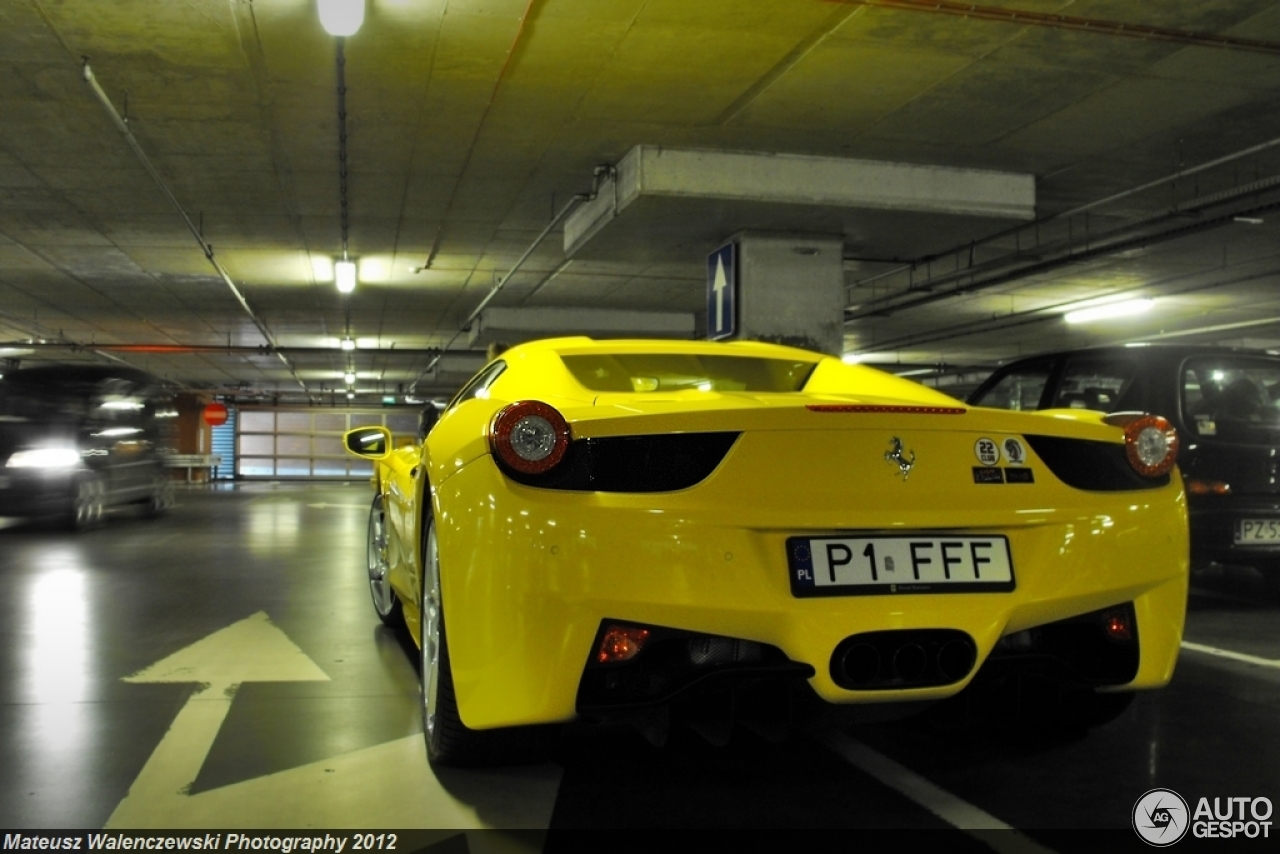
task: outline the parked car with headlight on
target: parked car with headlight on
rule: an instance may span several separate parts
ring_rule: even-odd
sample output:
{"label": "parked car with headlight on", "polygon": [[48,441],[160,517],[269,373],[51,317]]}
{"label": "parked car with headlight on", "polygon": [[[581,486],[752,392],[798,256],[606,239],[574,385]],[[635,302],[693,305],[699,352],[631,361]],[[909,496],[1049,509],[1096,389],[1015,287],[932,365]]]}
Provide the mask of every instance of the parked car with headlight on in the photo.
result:
{"label": "parked car with headlight on", "polygon": [[0,379],[0,516],[53,520],[77,531],[98,524],[111,507],[134,503],[150,513],[160,513],[172,504],[172,489],[162,456],[166,419],[177,414],[157,379],[142,371],[124,367],[93,365],[43,365],[7,372]]}
{"label": "parked car with headlight on", "polygon": [[366,548],[369,587],[377,614],[387,624],[405,622],[421,653],[423,728],[433,763],[490,765],[522,757],[542,725],[579,719],[628,721],[659,743],[671,721],[690,720],[716,740],[739,721],[765,733],[784,730],[793,708],[831,709],[892,703],[915,709],[969,691],[982,698],[1022,698],[1002,711],[1070,727],[1096,726],[1122,711],[1134,692],[1166,685],[1177,661],[1187,594],[1186,518],[1181,481],[1172,466],[1176,435],[1160,418],[1109,418],[1086,409],[1061,417],[973,408],[912,382],[821,354],[756,342],[598,341],[571,337],[517,345],[483,368],[452,400],[420,445],[397,448],[385,427],[356,428],[344,440],[350,453],[376,462]]}
{"label": "parked car with headlight on", "polygon": [[1277,484],[1280,447],[1280,356],[1264,352],[1218,347],[1151,345],[1087,349],[1027,357],[1000,368],[968,397],[971,404],[1019,410],[1092,410],[1105,413],[1141,411],[1162,415],[1175,426],[1182,440],[1178,461],[1188,493],[1193,567],[1217,563],[1256,567],[1273,590],[1280,594],[1280,488]]}

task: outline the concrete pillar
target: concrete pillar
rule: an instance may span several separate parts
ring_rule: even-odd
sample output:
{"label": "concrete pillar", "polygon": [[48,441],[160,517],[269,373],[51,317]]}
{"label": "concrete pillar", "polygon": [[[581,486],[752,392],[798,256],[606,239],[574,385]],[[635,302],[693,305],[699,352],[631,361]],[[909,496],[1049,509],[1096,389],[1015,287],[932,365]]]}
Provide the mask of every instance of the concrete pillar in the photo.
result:
{"label": "concrete pillar", "polygon": [[731,238],[738,243],[737,339],[779,343],[839,356],[843,348],[843,310],[845,303],[843,268],[843,240],[840,236],[741,232]]}

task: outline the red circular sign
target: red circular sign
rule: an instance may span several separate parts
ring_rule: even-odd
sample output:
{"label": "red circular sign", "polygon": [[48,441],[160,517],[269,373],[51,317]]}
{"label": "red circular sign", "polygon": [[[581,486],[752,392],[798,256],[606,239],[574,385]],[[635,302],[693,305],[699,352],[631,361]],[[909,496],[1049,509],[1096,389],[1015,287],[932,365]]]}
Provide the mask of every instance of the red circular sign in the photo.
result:
{"label": "red circular sign", "polygon": [[212,403],[205,406],[202,413],[204,422],[212,426],[218,426],[226,423],[228,416],[228,409],[224,404],[218,403]]}

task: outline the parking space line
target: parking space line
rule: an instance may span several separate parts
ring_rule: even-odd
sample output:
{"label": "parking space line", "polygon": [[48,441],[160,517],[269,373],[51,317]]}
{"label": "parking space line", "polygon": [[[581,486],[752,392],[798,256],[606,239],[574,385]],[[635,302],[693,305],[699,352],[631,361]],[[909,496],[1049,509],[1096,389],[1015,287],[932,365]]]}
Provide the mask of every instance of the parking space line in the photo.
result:
{"label": "parking space line", "polygon": [[948,823],[1003,854],[1049,854],[1051,850],[1037,843],[1013,827],[947,791],[895,761],[837,730],[826,730],[816,735],[820,741],[854,766],[938,816]]}
{"label": "parking space line", "polygon": [[1274,668],[1280,668],[1280,659],[1269,659],[1191,642],[1185,640],[1181,642],[1181,648],[1256,665]]}

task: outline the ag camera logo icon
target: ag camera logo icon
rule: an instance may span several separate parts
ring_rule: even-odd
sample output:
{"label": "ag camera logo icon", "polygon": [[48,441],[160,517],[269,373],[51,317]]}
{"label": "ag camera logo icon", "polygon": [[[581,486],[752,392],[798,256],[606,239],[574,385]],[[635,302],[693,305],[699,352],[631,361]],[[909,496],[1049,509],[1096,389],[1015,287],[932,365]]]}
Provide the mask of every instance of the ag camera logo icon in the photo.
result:
{"label": "ag camera logo icon", "polygon": [[1189,812],[1187,803],[1180,795],[1169,789],[1157,788],[1147,792],[1138,799],[1133,808],[1132,824],[1135,831],[1143,841],[1155,847],[1167,847],[1181,840],[1189,828]]}

